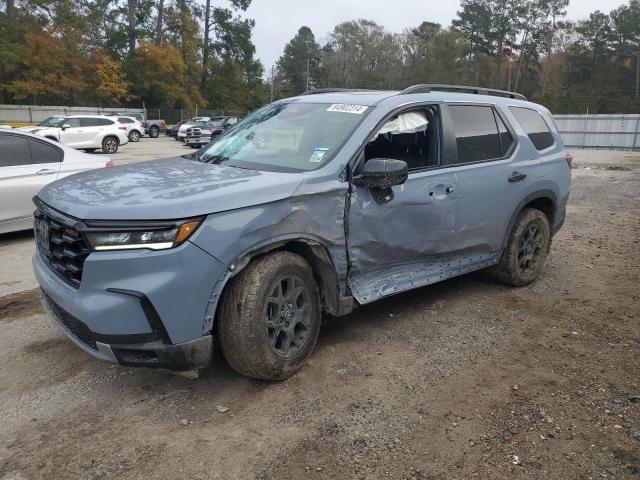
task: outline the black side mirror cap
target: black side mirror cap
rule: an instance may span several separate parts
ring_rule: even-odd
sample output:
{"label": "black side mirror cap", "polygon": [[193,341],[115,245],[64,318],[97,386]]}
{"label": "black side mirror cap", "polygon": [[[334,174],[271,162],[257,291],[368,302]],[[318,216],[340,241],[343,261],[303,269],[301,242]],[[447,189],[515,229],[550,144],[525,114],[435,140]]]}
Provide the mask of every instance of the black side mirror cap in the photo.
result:
{"label": "black side mirror cap", "polygon": [[366,185],[370,188],[380,189],[385,190],[390,188],[395,185],[399,185],[405,183],[408,177],[408,166],[406,162],[400,160],[380,158],[375,158],[366,161],[361,175],[358,179],[358,183]]}

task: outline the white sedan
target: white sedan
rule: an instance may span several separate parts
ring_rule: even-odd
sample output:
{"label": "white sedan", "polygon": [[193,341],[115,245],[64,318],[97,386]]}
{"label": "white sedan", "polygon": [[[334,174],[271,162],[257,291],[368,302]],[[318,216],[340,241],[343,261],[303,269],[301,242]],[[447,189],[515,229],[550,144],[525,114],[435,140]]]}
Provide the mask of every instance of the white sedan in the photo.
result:
{"label": "white sedan", "polygon": [[114,166],[110,157],[86,154],[47,139],[31,134],[8,129],[0,131],[0,234],[14,231],[25,230],[32,228],[34,206],[31,198],[45,185],[57,179],[79,172]]}

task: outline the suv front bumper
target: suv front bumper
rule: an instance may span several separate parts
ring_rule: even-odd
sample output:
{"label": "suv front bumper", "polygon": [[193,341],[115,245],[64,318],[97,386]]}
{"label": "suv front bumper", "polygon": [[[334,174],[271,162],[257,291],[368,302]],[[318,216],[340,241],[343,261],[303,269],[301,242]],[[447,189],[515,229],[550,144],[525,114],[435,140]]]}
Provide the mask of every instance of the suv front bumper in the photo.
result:
{"label": "suv front bumper", "polygon": [[148,336],[148,342],[136,343],[105,343],[113,340],[123,342],[143,340],[141,336],[137,335],[129,336],[124,335],[112,340],[108,337],[90,331],[85,324],[64,310],[43,291],[42,296],[42,303],[50,318],[75,345],[96,358],[105,361],[130,366],[142,366],[156,368],[164,368],[182,371],[198,368],[203,368],[208,365],[212,356],[212,336],[208,335],[189,341],[176,344],[166,344],[159,340],[153,340],[152,336]]}
{"label": "suv front bumper", "polygon": [[212,340],[207,313],[212,288],[226,271],[223,264],[193,244],[187,242],[181,246],[170,250],[154,252],[146,251],[94,252],[85,259],[80,287],[76,289],[53,271],[37,247],[33,260],[34,271],[43,293],[43,302],[52,320],[81,349],[99,359],[120,364],[185,370],[204,367],[209,363],[212,351]]}

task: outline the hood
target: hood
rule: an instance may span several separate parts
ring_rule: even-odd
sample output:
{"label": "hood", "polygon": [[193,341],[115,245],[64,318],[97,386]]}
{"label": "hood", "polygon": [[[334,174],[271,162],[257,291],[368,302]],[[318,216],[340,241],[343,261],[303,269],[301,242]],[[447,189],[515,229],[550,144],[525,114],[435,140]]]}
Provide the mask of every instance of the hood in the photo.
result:
{"label": "hood", "polygon": [[44,130],[48,128],[49,127],[40,127],[29,126],[25,127],[20,127],[13,130],[15,130],[34,134],[42,130]]}
{"label": "hood", "polygon": [[152,220],[177,219],[203,215],[275,201],[291,196],[303,179],[302,173],[284,173],[266,172],[202,163],[178,157],[88,171],[70,176],[47,185],[38,194],[38,198],[50,206],[73,217],[85,220]]}

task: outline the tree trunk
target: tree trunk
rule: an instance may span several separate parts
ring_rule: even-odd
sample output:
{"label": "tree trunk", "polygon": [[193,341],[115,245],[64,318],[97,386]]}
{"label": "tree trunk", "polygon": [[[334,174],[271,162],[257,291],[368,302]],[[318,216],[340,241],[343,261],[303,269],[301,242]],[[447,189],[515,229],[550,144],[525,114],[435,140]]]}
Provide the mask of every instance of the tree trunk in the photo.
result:
{"label": "tree trunk", "polygon": [[524,61],[525,54],[526,50],[526,43],[528,39],[529,31],[527,30],[524,37],[521,48],[520,56],[519,56],[514,87],[514,91],[518,91],[519,82],[521,77],[521,71]]}
{"label": "tree trunk", "polygon": [[209,43],[210,29],[210,18],[211,0],[206,0],[205,12],[204,31],[204,38],[202,60],[202,68],[201,89],[204,91],[206,88],[208,73],[208,64],[210,41]]}
{"label": "tree trunk", "polygon": [[135,14],[136,4],[136,0],[128,0],[128,34],[129,52],[129,56],[133,56],[136,46],[136,19]]}
{"label": "tree trunk", "polygon": [[15,0],[7,0],[6,11],[7,17],[12,20],[15,16]]}
{"label": "tree trunk", "polygon": [[496,59],[497,65],[496,74],[497,88],[499,89],[501,88],[502,76],[502,59],[503,51],[502,53],[503,46],[503,42],[501,39],[498,43],[498,46],[496,55]]}
{"label": "tree trunk", "polygon": [[163,28],[164,1],[165,0],[159,0],[158,9],[157,22],[156,26],[155,45],[160,46],[162,42]]}

